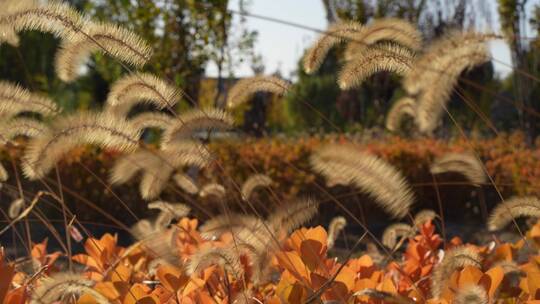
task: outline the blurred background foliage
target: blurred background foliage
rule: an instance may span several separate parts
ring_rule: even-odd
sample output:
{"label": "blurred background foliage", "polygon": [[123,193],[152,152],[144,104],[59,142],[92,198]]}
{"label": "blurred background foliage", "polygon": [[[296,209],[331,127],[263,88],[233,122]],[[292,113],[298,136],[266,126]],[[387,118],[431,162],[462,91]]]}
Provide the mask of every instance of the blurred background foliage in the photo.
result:
{"label": "blurred background foliage", "polygon": [[[241,63],[248,62],[254,73],[279,74],[279,71],[265,71],[263,62],[253,46],[257,43],[257,32],[247,28],[244,17],[233,16],[227,8],[232,4],[228,0],[69,0],[73,5],[99,20],[115,22],[134,30],[150,43],[156,52],[145,70],[173,81],[189,95],[179,107],[178,111],[195,105],[223,107],[228,90],[239,77],[234,72]],[[537,113],[540,108],[540,88],[534,79],[540,77],[538,56],[540,45],[537,33],[540,29],[540,6],[526,16],[525,11],[526,0],[471,1],[463,0],[377,0],[321,0],[324,6],[328,23],[344,19],[367,23],[375,18],[388,17],[400,17],[418,25],[428,43],[450,29],[480,28],[482,22],[492,22],[491,5],[496,5],[500,24],[512,54],[512,65],[520,70],[500,80],[496,77],[492,63],[485,64],[463,75],[464,81],[460,81],[457,90],[487,116],[498,130],[522,129],[531,143],[538,133]],[[342,63],[343,48],[334,48],[321,69],[313,76],[302,72],[300,58],[297,72],[291,80],[294,84],[292,91],[282,99],[262,94],[255,96],[250,104],[236,110],[234,114],[244,132],[257,136],[279,132],[287,133],[333,131],[356,131],[383,126],[385,114],[393,102],[403,94],[398,77],[383,73],[377,74],[356,89],[343,91],[336,86],[336,74]],[[34,32],[22,33],[21,47],[13,48],[5,44],[0,47],[0,78],[17,82],[35,91],[46,92],[67,110],[100,108],[106,97],[110,84],[127,72],[117,63],[104,56],[95,55],[82,72],[83,76],[73,83],[63,83],[55,76],[53,58],[59,42],[54,37]],[[457,96],[452,96],[451,110],[460,124],[467,130],[488,134],[486,124]],[[449,136],[456,132],[446,120],[438,135]],[[211,63],[217,66],[217,77],[207,77],[204,70]],[[530,26],[535,35],[532,39],[522,39],[524,26]],[[240,0],[240,11],[249,12],[250,1]],[[471,81],[482,86],[471,85]],[[516,101],[517,107],[509,101]]]}

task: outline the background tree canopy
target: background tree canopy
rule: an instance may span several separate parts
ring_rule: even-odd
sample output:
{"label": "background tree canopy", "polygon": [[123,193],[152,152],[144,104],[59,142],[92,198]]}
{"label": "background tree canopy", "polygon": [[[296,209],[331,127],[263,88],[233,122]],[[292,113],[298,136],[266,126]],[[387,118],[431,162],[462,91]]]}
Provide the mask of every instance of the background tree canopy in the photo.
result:
{"label": "background tree canopy", "polygon": [[[161,0],[70,0],[76,7],[101,20],[115,22],[136,31],[150,43],[155,53],[146,70],[173,81],[191,96],[179,106],[188,108],[193,103],[223,107],[228,88],[236,79],[234,72],[241,61],[249,61],[255,74],[264,71],[264,63],[254,49],[258,33],[246,27],[245,17],[236,17],[227,9],[231,4],[229,0]],[[496,5],[501,27],[512,53],[513,65],[521,71],[501,80],[496,78],[491,62],[467,73],[457,87],[457,91],[491,119],[499,130],[508,130],[518,127],[526,131],[530,140],[536,137],[538,128],[535,116],[522,108],[539,111],[540,89],[531,78],[539,77],[537,52],[540,47],[539,38],[522,39],[524,26],[529,23],[536,35],[540,28],[540,7],[528,21],[525,12],[526,0],[498,0],[496,4],[491,4],[486,1],[364,0],[322,0],[328,23],[344,20],[354,20],[365,24],[382,17],[397,17],[406,19],[419,26],[427,43],[451,29],[465,30],[492,21],[490,5]],[[336,74],[342,63],[343,48],[334,48],[316,75],[306,75],[299,66],[291,93],[280,101],[265,95],[258,95],[251,104],[240,109],[235,115],[243,122],[245,131],[260,135],[273,131],[318,131],[355,130],[382,126],[385,114],[393,102],[403,94],[398,77],[385,73],[376,74],[357,89],[341,91],[336,84]],[[46,91],[67,110],[99,107],[105,99],[110,84],[127,72],[122,66],[103,56],[95,55],[81,73],[85,75],[72,84],[61,83],[54,75],[53,57],[59,42],[54,37],[40,33],[28,32],[22,34],[21,47],[16,48],[3,44],[0,48],[0,77],[17,82],[35,91]],[[458,121],[469,130],[486,130],[486,126],[461,98],[454,96],[450,106]],[[210,62],[216,66],[218,74],[214,80],[205,77],[205,69]],[[443,122],[442,134],[451,134],[451,124]],[[240,1],[241,10],[249,11],[249,2]],[[470,81],[483,84],[481,88],[470,85]],[[515,101],[518,107],[508,103],[508,99]],[[40,45],[38,50],[30,45]]]}

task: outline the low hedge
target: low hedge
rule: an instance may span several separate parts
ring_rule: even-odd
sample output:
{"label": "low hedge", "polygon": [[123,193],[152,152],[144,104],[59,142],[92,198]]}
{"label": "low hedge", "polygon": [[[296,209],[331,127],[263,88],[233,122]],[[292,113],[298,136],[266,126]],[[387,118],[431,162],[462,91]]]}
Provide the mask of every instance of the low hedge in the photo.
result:
{"label": "low hedge", "polygon": [[[438,190],[448,218],[463,219],[463,208],[467,208],[471,217],[478,219],[478,214],[486,215],[486,211],[500,201],[499,191],[503,197],[528,194],[538,195],[540,191],[540,149],[523,145],[523,137],[518,133],[493,139],[444,141],[431,139],[407,139],[396,137],[363,141],[341,135],[337,136],[288,138],[241,139],[212,142],[210,147],[220,161],[198,176],[199,183],[216,182],[223,183],[228,190],[228,204],[238,209],[249,209],[239,198],[237,188],[253,172],[268,174],[275,182],[271,192],[261,191],[256,210],[264,213],[267,202],[280,203],[299,195],[308,195],[316,197],[327,204],[321,205],[323,218],[342,213],[333,202],[337,198],[350,210],[366,219],[370,224],[386,217],[364,196],[353,189],[343,186],[327,188],[323,179],[312,172],[309,167],[309,154],[322,144],[358,141],[360,146],[387,160],[401,170],[414,188],[417,198],[416,208],[438,208],[436,191],[428,168],[434,157],[448,152],[474,149],[482,159],[497,189],[490,185],[477,188],[462,183],[464,179],[458,175],[437,176]],[[148,216],[146,205],[139,197],[136,181],[123,186],[111,188],[107,183],[108,170],[119,155],[115,153],[88,148],[75,150],[59,164],[60,178],[68,206],[87,221],[109,223],[113,221],[89,206],[91,201],[111,217],[128,225],[134,223],[136,218]],[[2,195],[2,204],[6,207],[17,194],[11,159],[17,160],[22,150],[18,148],[4,152],[3,164],[10,172],[11,179],[7,182]],[[179,198],[177,190],[173,191],[169,188],[162,196],[169,200],[198,202],[194,208],[196,215],[203,217],[202,209],[213,214],[221,212],[217,205],[198,201],[195,197],[186,196]],[[29,182],[23,179],[23,187],[29,196],[46,187],[40,182]],[[61,214],[48,204],[43,204],[41,208],[58,219]],[[56,178],[53,173],[46,181],[54,191]],[[134,214],[127,212],[123,204],[127,204]]]}

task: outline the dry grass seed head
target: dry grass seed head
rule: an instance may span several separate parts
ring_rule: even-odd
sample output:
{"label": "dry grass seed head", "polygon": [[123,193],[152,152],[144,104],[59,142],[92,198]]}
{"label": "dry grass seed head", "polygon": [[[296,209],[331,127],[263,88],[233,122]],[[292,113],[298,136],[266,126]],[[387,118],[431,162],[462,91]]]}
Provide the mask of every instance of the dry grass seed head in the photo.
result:
{"label": "dry grass seed head", "polygon": [[7,171],[4,166],[0,163],[0,182],[4,182],[8,180],[9,176],[9,175]]}
{"label": "dry grass seed head", "polygon": [[115,82],[110,91],[106,102],[105,111],[121,117],[126,117],[134,105],[140,103],[145,103],[154,105],[159,109],[171,108],[179,102],[181,98],[181,92],[171,84],[164,80],[152,74],[137,72],[126,76]]}
{"label": "dry grass seed head", "polygon": [[492,211],[488,220],[488,230],[493,231],[502,229],[510,223],[516,218],[521,217],[531,217],[540,218],[540,201],[537,197],[531,196],[526,196],[522,197],[513,197],[498,204]]}
{"label": "dry grass seed head", "polygon": [[156,198],[160,195],[167,185],[175,169],[171,166],[164,163],[167,161],[160,162],[162,161],[157,161],[166,165],[163,167],[156,166],[152,166],[148,169],[145,169],[142,175],[141,180],[139,186],[139,190],[142,198],[146,200],[151,200]]}
{"label": "dry grass seed head", "polygon": [[241,242],[236,245],[236,248],[240,254],[248,257],[251,263],[252,269],[251,280],[255,286],[266,284],[270,281],[271,267],[272,263],[271,262],[272,256],[268,250],[260,250],[250,244]]}
{"label": "dry grass seed head", "polygon": [[191,256],[190,260],[186,268],[186,272],[189,276],[195,274],[214,264],[221,266],[229,273],[233,275],[238,281],[243,275],[243,268],[240,260],[240,256],[235,252],[233,248],[228,247],[214,248],[208,247],[210,248],[201,249]]}
{"label": "dry grass seed head", "polygon": [[455,304],[489,304],[489,299],[486,290],[482,287],[478,285],[469,285],[458,289],[454,301]]}
{"label": "dry grass seed head", "polygon": [[77,297],[83,294],[88,294],[92,296],[97,303],[102,304],[109,303],[109,301],[103,296],[92,288],[94,282],[85,278],[84,275],[72,273],[57,273],[50,277],[41,280],[41,284],[33,290],[30,296],[30,303],[37,304],[50,304],[60,302],[68,301],[69,298],[73,296]]}
{"label": "dry grass seed head", "polygon": [[13,47],[18,47],[20,43],[20,41],[19,37],[13,28],[9,26],[4,25],[0,25],[0,45],[4,43],[6,43],[12,46]]}
{"label": "dry grass seed head", "polygon": [[143,39],[133,32],[117,25],[108,23],[98,22],[100,23],[88,23],[84,28],[84,34],[73,36],[69,39],[63,41],[59,50],[56,55],[55,63],[55,67],[58,77],[65,82],[70,82],[76,79],[83,64],[87,62],[89,58],[93,53],[102,52],[120,61],[127,63],[136,67],[142,67],[152,57],[152,49]]}
{"label": "dry grass seed head", "polygon": [[345,56],[346,60],[353,60],[355,56],[360,55],[371,46],[379,42],[391,42],[407,48],[411,50],[420,50],[422,43],[422,38],[421,34],[415,26],[403,19],[389,18],[382,19],[376,19],[370,24],[362,28],[351,36],[348,44],[345,50]]}
{"label": "dry grass seed head", "polygon": [[409,97],[401,98],[393,104],[388,113],[386,119],[386,128],[391,131],[397,131],[406,115],[411,117],[415,117],[415,108],[416,110],[415,100]]}
{"label": "dry grass seed head", "polygon": [[280,96],[286,94],[289,89],[289,83],[275,76],[253,76],[255,77],[245,78],[237,82],[230,90],[228,94],[227,103],[227,108],[234,108],[246,102],[248,102],[253,95],[258,92],[269,92]]}
{"label": "dry grass seed head", "polygon": [[362,29],[362,25],[356,22],[340,22],[330,26],[326,32],[321,35],[321,36],[306,53],[303,59],[303,63],[304,69],[307,74],[312,74],[320,67],[330,49],[341,42],[348,41],[356,33]]}
{"label": "dry grass seed head", "polygon": [[149,112],[138,115],[130,120],[130,121],[134,126],[137,130],[142,130],[150,128],[154,128],[164,130],[174,123],[174,118],[170,115],[162,113]]}
{"label": "dry grass seed head", "polygon": [[338,77],[338,83],[340,88],[345,90],[357,87],[365,80],[372,75],[383,71],[395,73],[401,76],[405,76],[410,70],[414,55],[409,50],[397,45],[391,44],[380,44],[375,48],[371,48],[367,50],[361,55],[350,61],[346,62],[340,71]]}
{"label": "dry grass seed head", "polygon": [[110,174],[110,181],[114,184],[121,184],[127,182],[136,175],[139,171],[143,171],[140,186],[140,191],[143,198],[148,200],[156,198],[160,194],[167,184],[174,171],[184,166],[192,166],[203,167],[208,164],[210,155],[207,150],[205,150],[196,142],[185,141],[168,147],[168,150],[153,151],[147,150],[139,151],[123,157],[118,160],[113,167]]}
{"label": "dry grass seed head", "polygon": [[233,128],[234,120],[228,113],[218,109],[207,109],[203,110],[199,109],[193,109],[180,115],[175,124],[164,131],[162,143],[165,146],[172,144],[178,141],[182,141],[188,139],[192,139],[194,133],[199,131],[222,130],[227,130]]}
{"label": "dry grass seed head", "polygon": [[443,260],[438,264],[434,268],[432,276],[432,294],[435,298],[439,298],[445,286],[451,275],[456,270],[468,266],[481,267],[481,257],[475,249],[467,246],[459,246],[446,251]]}
{"label": "dry grass seed head", "polygon": [[459,49],[475,48],[497,37],[491,34],[484,34],[471,31],[462,32],[458,31],[450,31],[429,45],[422,56],[418,57],[412,70],[403,81],[403,86],[410,95],[418,95],[422,89],[426,84],[431,79],[443,70],[438,69],[442,63],[453,56],[457,57],[456,50]]}
{"label": "dry grass seed head", "polygon": [[157,226],[150,223],[153,233],[146,235],[142,242],[143,246],[146,250],[149,255],[155,259],[159,259],[171,265],[175,265],[179,266],[182,264],[182,260],[179,254],[176,244],[178,229],[173,226],[169,229],[164,230],[160,228],[157,232],[156,230]]}
{"label": "dry grass seed head", "polygon": [[50,99],[39,94],[33,93],[18,85],[4,81],[0,81],[0,114],[11,116],[15,116],[23,112],[31,112],[40,114],[44,116],[57,115],[60,111],[60,110],[56,103]]}
{"label": "dry grass seed head", "polygon": [[273,182],[271,178],[266,175],[262,174],[254,174],[250,176],[249,176],[247,180],[243,183],[241,189],[241,193],[242,199],[246,201],[250,198],[253,193],[254,190],[260,187],[268,187],[273,184],[271,183]]}
{"label": "dry grass seed head", "polygon": [[450,53],[446,48],[443,52],[437,49],[435,54],[425,54],[431,60],[419,59],[414,65],[414,69],[404,78],[404,86],[408,93],[417,97],[417,104],[415,120],[420,131],[427,134],[431,133],[436,127],[441,115],[444,111],[449,98],[462,72],[489,61],[490,57],[485,43],[481,39],[481,42],[475,43],[468,43],[451,49]]}
{"label": "dry grass seed head", "polygon": [[438,217],[437,213],[432,210],[426,209],[427,210],[422,210],[416,213],[416,215],[414,217],[414,223],[416,227],[417,227],[426,223],[427,222],[432,220]]}
{"label": "dry grass seed head", "polygon": [[187,175],[182,173],[176,173],[173,177],[173,179],[178,187],[182,189],[184,191],[190,194],[196,194],[200,191],[197,185],[193,179]]}
{"label": "dry grass seed head", "polygon": [[297,199],[291,203],[276,209],[272,214],[270,214],[267,220],[272,231],[283,231],[288,234],[306,223],[310,220],[317,214],[319,203],[312,198],[308,197]]}
{"label": "dry grass seed head", "polygon": [[332,219],[328,227],[327,246],[328,249],[334,248],[333,247],[339,235],[343,230],[347,224],[347,222],[345,218],[341,216],[337,216]]}
{"label": "dry grass seed head", "polygon": [[382,238],[382,244],[391,249],[394,249],[399,239],[403,237],[407,237],[406,238],[414,236],[415,232],[416,232],[415,228],[414,228],[407,224],[401,223],[396,223],[387,227],[383,233]]}
{"label": "dry grass seed head", "polygon": [[233,214],[227,213],[229,214],[222,214],[214,217],[206,221],[199,229],[202,237],[210,240],[219,238],[222,234],[230,232],[234,235],[235,234],[242,229],[250,229],[257,228],[261,224],[261,220],[256,217],[250,215],[238,214],[233,213]]}
{"label": "dry grass seed head", "polygon": [[430,170],[432,174],[439,174],[449,172],[456,172],[461,174],[467,178],[472,184],[479,186],[487,182],[487,177],[485,173],[483,165],[474,154],[468,153],[449,153],[435,159],[434,163],[431,165]]}
{"label": "dry grass seed head", "polygon": [[146,219],[142,219],[137,222],[130,228],[130,232],[133,237],[138,240],[142,240],[145,239],[155,232],[154,227],[150,221]]}
{"label": "dry grass seed head", "polygon": [[224,199],[226,194],[226,190],[225,189],[222,185],[215,183],[210,183],[203,186],[200,191],[199,194],[200,197],[205,198],[212,196],[213,196],[218,199]]}
{"label": "dry grass seed head", "polygon": [[14,139],[19,136],[25,136],[30,138],[39,136],[46,133],[49,129],[47,125],[36,120],[22,117],[19,117],[8,120],[5,124],[0,124],[0,141],[2,144],[6,144]]}
{"label": "dry grass seed head", "polygon": [[89,22],[69,5],[63,2],[50,0],[46,1],[27,0],[23,1],[13,0],[7,0],[2,5],[2,10],[0,13],[0,29],[6,28],[10,30],[3,31],[9,39],[14,40],[13,33],[17,33],[25,30],[35,30],[52,34],[64,40],[69,40],[81,34],[81,31]]}
{"label": "dry grass seed head", "polygon": [[188,206],[184,204],[178,203],[173,203],[162,201],[154,201],[148,204],[148,209],[157,209],[163,212],[169,213],[176,219],[178,219],[187,216],[191,210],[192,209]]}
{"label": "dry grass seed head", "polygon": [[24,199],[20,198],[13,200],[10,204],[8,211],[8,216],[12,219],[14,219],[18,217],[21,213],[24,207]]}
{"label": "dry grass seed head", "polygon": [[136,174],[145,168],[144,165],[153,162],[156,157],[156,155],[150,151],[144,150],[138,150],[136,152],[119,157],[114,164],[110,171],[109,178],[109,182],[114,185],[123,184],[127,182],[133,178]]}
{"label": "dry grass seed head", "polygon": [[401,218],[405,216],[414,202],[414,196],[412,191],[406,180],[399,171],[385,161],[373,155],[361,151],[356,147],[349,145],[328,145],[321,148],[313,154],[310,158],[311,167],[318,172],[330,180],[347,178],[349,182],[370,195],[375,201],[379,205],[387,212],[396,218]]}
{"label": "dry grass seed head", "polygon": [[132,152],[137,148],[140,132],[134,129],[130,123],[110,116],[97,113],[78,113],[56,119],[53,124],[52,128],[47,132],[39,137],[31,139],[27,146],[23,159],[23,169],[26,176],[31,179],[36,179],[45,176],[66,153],[78,146],[88,144],[94,144],[106,149],[112,149],[124,152]]}

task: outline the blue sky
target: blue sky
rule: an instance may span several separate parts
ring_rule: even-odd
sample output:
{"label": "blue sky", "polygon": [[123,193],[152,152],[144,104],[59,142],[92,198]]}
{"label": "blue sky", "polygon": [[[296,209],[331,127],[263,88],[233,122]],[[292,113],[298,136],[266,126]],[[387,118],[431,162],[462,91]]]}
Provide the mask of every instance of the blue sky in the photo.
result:
{"label": "blue sky", "polygon": [[[279,69],[284,77],[290,77],[291,73],[296,69],[298,61],[304,49],[312,43],[318,34],[311,31],[248,17],[247,22],[247,28],[259,31],[259,37],[256,46],[256,51],[262,55],[266,68],[266,73],[272,73]],[[282,19],[302,24],[311,27],[322,29],[327,27],[324,11],[321,0],[252,0],[249,9],[251,13]],[[495,41],[490,44],[491,53],[496,60],[494,63],[497,73],[503,76],[512,70],[509,66],[511,62],[509,49],[503,41]],[[252,72],[248,65],[244,65],[235,70],[235,76],[251,76]],[[499,32],[496,7],[492,5],[493,28],[485,29]],[[207,75],[215,75],[215,68],[211,64],[207,69]],[[232,0],[230,9],[238,10],[238,0]],[[528,7],[532,8],[533,4],[539,4],[540,0],[530,0]],[[496,1],[494,0],[470,0],[474,1]],[[505,63],[501,65],[498,61]]]}

